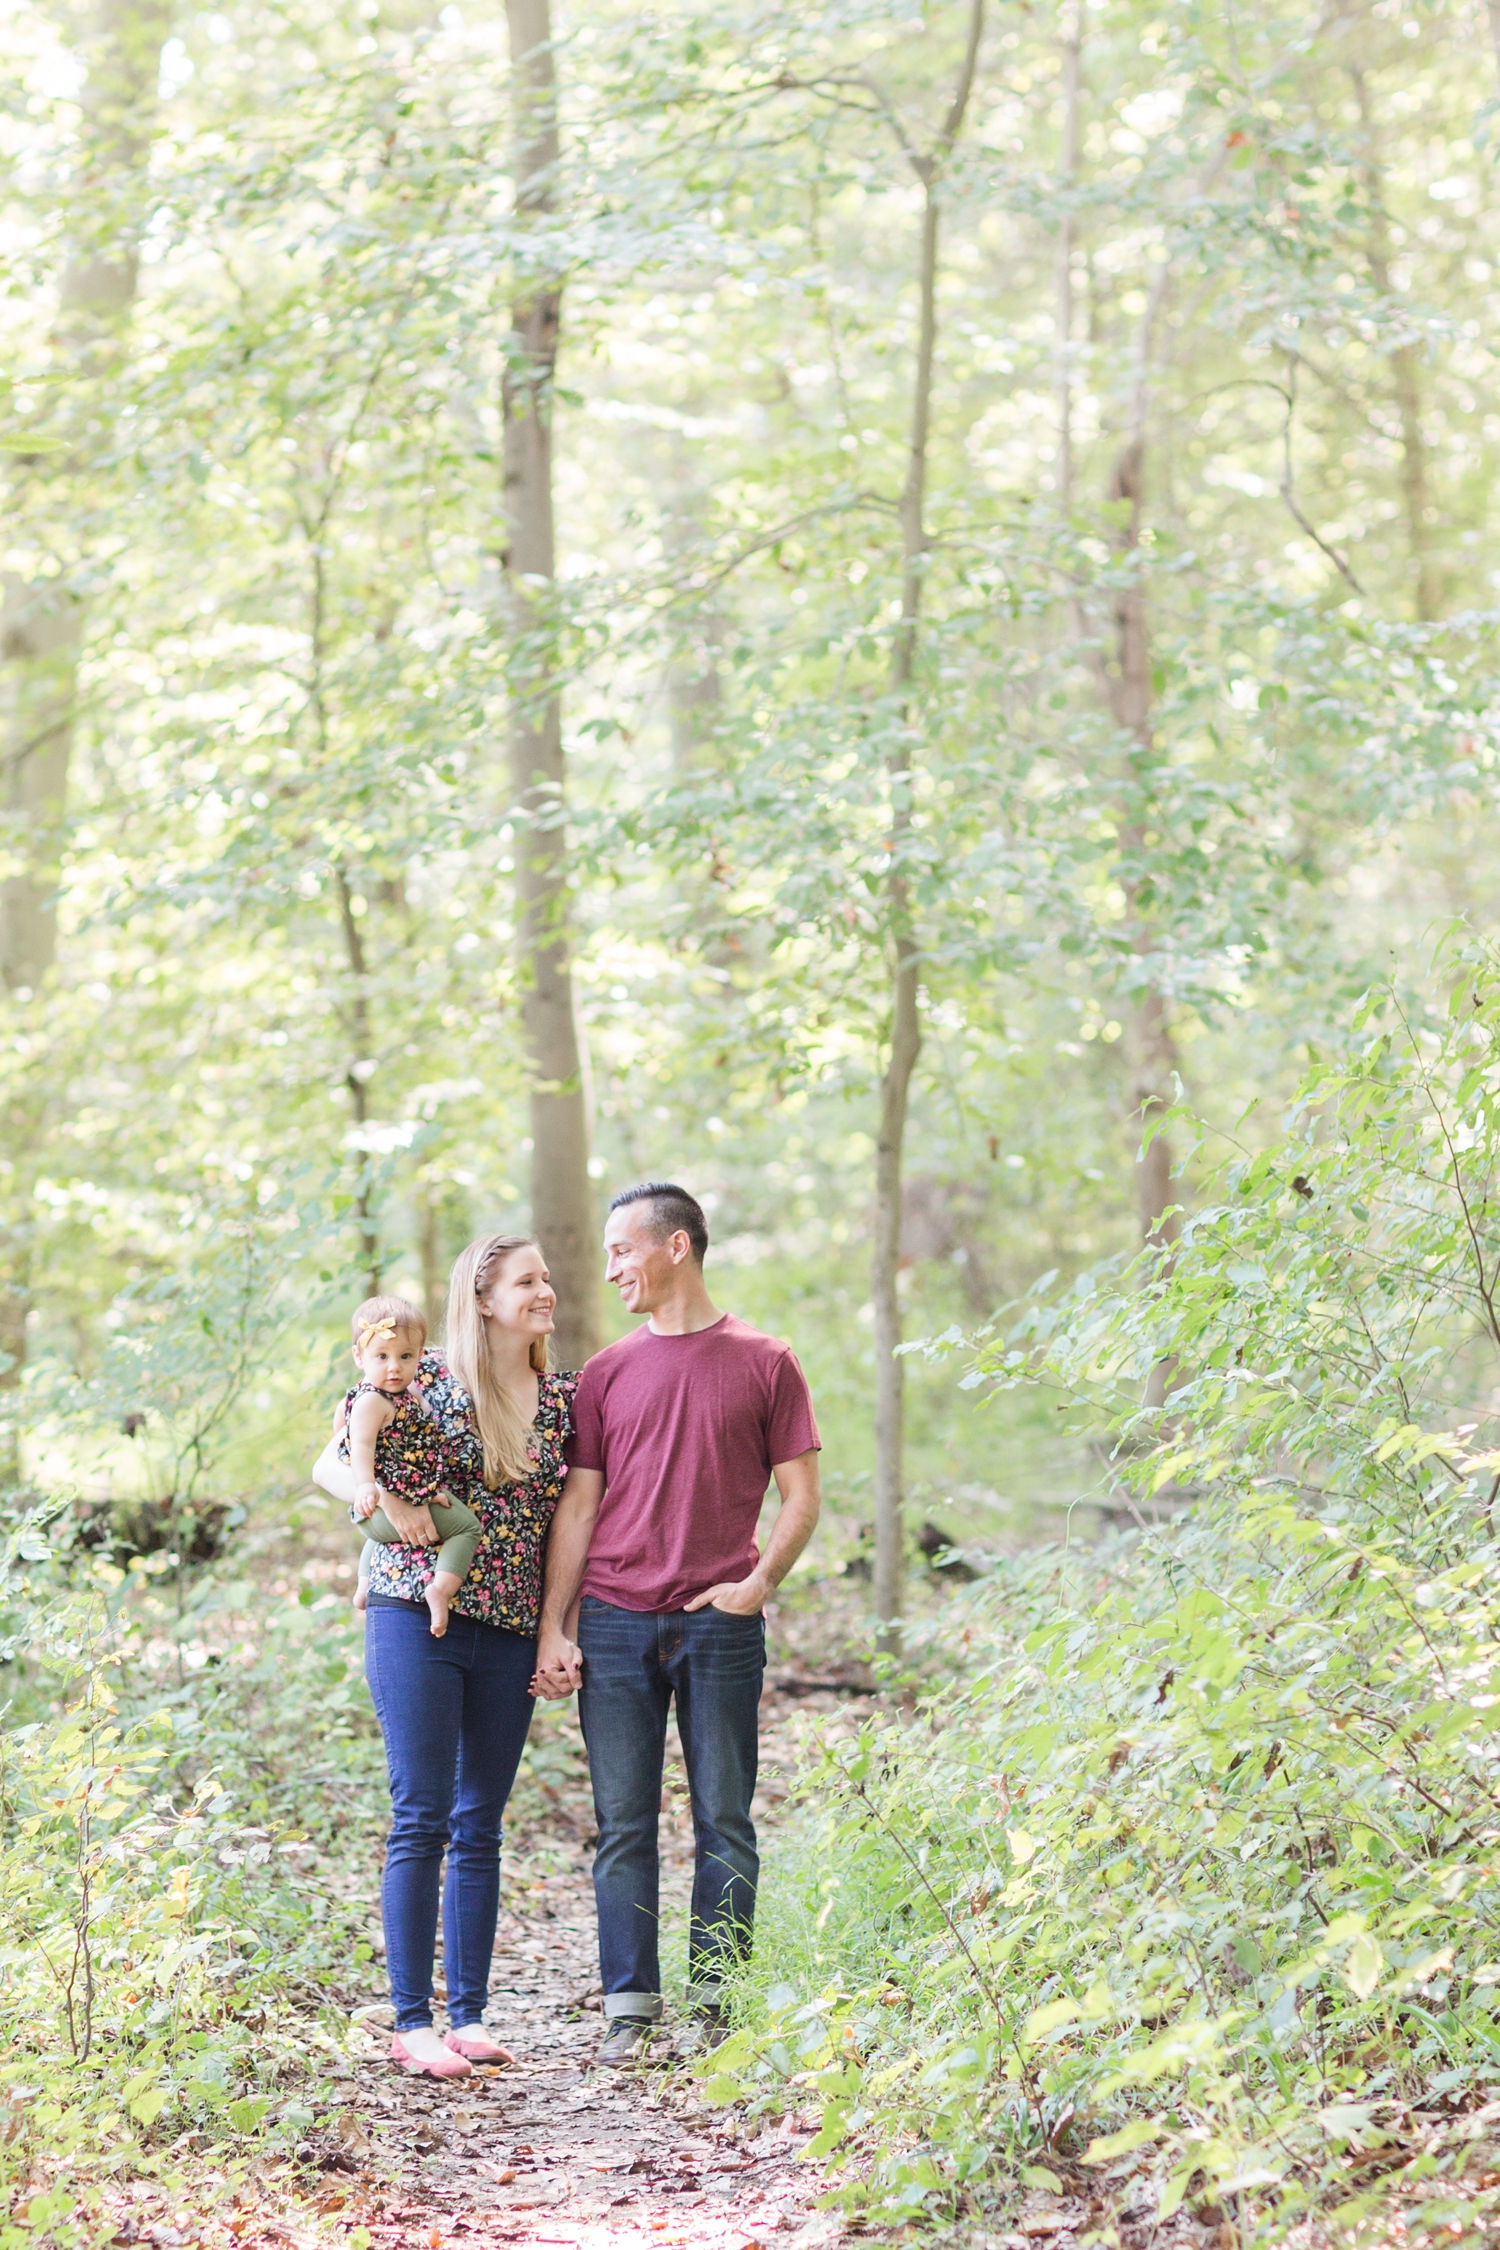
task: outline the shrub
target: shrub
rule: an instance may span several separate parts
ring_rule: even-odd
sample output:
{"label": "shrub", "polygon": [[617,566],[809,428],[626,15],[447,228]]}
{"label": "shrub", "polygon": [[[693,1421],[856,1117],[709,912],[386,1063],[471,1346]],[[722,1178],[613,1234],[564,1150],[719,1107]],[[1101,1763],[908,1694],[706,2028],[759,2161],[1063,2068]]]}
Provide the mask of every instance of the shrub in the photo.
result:
{"label": "shrub", "polygon": [[1015,2166],[1035,2186],[1150,2167],[1160,2216],[1189,2199],[1279,2231],[1312,2202],[1353,2220],[1387,2197],[1422,2197],[1430,2224],[1472,2207],[1485,2158],[1482,2101],[1500,2086],[1500,1824],[1494,1523],[1500,1454],[1484,1441],[1500,1339],[1500,983],[1488,949],[1463,952],[1447,1017],[1410,1019],[1387,994],[1361,1011],[1369,1042],[1353,1063],[1314,1072],[1274,1147],[1233,1151],[1175,1249],[1096,1271],[1063,1296],[1043,1287],[1006,1334],[982,1341],[971,1373],[989,1383],[1048,1382],[1113,1441],[1111,1472],[1130,1505],[1191,1497],[1191,1510],[1102,1547],[1010,1561],[944,1612],[932,1649],[957,1667],[908,1722],[872,1722],[807,1773],[797,1858],[768,1906],[760,1978],[710,2083],[721,2098],[819,2102],[818,2151],[849,2159],[850,2196],[893,2215],[953,2210]]}
{"label": "shrub", "polygon": [[[11,1617],[29,1615],[26,1704],[36,1715],[0,1734],[0,2178],[12,2217],[0,2243],[86,2244],[113,2230],[103,2214],[110,2184],[136,2174],[177,2180],[206,2146],[228,2186],[247,2176],[253,2156],[292,2148],[315,2122],[323,2077],[350,2041],[350,1983],[371,1958],[360,1882],[372,1868],[381,1792],[344,1604],[257,1596],[249,1635],[224,1631],[222,1657],[185,1676],[158,1664],[148,1577],[100,1568],[84,1583],[38,1560],[34,1522],[23,1533],[33,1564],[11,1543]],[[250,1596],[219,1588],[229,1616]],[[338,1858],[319,1856],[337,1832]]]}

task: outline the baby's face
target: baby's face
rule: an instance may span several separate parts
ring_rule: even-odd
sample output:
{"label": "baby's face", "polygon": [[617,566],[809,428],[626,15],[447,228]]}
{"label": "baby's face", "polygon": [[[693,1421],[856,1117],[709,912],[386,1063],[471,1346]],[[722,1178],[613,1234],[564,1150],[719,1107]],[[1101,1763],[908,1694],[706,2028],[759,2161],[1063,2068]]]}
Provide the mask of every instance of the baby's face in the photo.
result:
{"label": "baby's face", "polygon": [[415,1376],[422,1349],[421,1339],[413,1331],[397,1331],[372,1337],[363,1348],[354,1350],[354,1358],[366,1382],[387,1393],[395,1394],[404,1390]]}

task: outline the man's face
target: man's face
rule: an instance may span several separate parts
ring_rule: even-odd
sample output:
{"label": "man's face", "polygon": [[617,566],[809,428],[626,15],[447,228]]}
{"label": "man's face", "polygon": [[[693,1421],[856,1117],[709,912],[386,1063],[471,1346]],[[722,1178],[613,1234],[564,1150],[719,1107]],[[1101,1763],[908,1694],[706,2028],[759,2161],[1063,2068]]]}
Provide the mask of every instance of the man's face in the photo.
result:
{"label": "man's face", "polygon": [[412,1331],[397,1331],[369,1338],[362,1350],[356,1349],[354,1357],[366,1382],[389,1394],[402,1392],[415,1377],[422,1348],[421,1338]]}
{"label": "man's face", "polygon": [[609,1215],[605,1230],[606,1278],[618,1288],[625,1307],[631,1314],[648,1314],[669,1298],[682,1257],[687,1252],[685,1235],[679,1234],[659,1243],[650,1233],[650,1204],[640,1203],[624,1206]]}

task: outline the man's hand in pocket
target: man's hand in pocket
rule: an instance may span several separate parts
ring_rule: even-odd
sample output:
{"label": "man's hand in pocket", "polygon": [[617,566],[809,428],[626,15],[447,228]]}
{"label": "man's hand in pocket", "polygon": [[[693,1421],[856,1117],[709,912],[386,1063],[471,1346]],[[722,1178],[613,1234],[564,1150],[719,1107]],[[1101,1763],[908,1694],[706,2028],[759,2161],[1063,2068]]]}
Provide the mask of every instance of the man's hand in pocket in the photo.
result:
{"label": "man's hand in pocket", "polygon": [[720,1582],[684,1605],[689,1613],[711,1606],[727,1614],[746,1617],[760,1615],[773,1589],[760,1573],[755,1572],[740,1582]]}

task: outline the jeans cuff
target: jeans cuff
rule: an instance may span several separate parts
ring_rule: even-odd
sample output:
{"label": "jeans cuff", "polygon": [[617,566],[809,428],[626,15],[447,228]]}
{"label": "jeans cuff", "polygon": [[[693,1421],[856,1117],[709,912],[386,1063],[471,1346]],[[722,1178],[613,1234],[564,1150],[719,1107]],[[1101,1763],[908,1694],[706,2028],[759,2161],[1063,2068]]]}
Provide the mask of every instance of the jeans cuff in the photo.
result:
{"label": "jeans cuff", "polygon": [[603,1995],[603,2014],[606,2020],[625,2019],[654,2022],[660,2019],[663,2009],[661,1994],[623,1992]]}
{"label": "jeans cuff", "polygon": [[691,2009],[722,2008],[726,1989],[721,1981],[696,1979],[689,1982],[686,1991],[687,2004]]}

